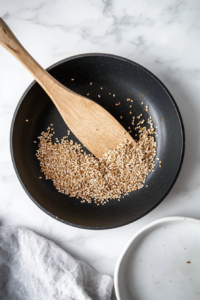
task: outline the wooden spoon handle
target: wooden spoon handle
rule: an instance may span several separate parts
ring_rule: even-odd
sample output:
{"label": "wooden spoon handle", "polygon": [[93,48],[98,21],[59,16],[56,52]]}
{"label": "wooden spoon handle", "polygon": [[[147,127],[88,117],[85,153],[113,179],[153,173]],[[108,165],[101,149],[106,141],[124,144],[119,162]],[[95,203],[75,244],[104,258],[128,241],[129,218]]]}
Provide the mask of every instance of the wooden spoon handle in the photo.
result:
{"label": "wooden spoon handle", "polygon": [[4,19],[0,18],[0,44],[6,49],[25,66],[35,79],[52,99],[52,93],[55,93],[55,84],[60,86],[60,83],[54,78],[36,62],[33,58],[25,49],[20,43],[7,25],[3,20]]}

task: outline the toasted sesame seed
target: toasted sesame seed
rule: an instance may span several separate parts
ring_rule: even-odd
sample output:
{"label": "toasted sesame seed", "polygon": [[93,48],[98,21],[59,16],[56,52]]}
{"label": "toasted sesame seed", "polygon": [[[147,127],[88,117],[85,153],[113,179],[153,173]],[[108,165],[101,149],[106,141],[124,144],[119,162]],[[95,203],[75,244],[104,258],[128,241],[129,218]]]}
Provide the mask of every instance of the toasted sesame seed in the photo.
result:
{"label": "toasted sesame seed", "polygon": [[89,93],[87,93],[87,96],[89,96]]}
{"label": "toasted sesame seed", "polygon": [[90,86],[91,85],[94,83],[90,82]]}
{"label": "toasted sesame seed", "polygon": [[[109,200],[123,198],[131,192],[142,188],[147,175],[152,171],[155,165],[154,161],[156,153],[156,144],[153,137],[149,136],[147,130],[140,134],[137,144],[137,148],[131,146],[131,143],[124,138],[125,142],[121,144],[114,150],[107,150],[102,158],[97,158],[92,155],[85,152],[80,144],[75,143],[71,140],[66,139],[67,136],[63,137],[60,142],[57,138],[55,143],[52,143],[51,138],[53,134],[48,130],[46,132],[42,132],[39,138],[40,142],[36,155],[40,163],[41,171],[43,172],[46,179],[51,179],[58,192],[68,195],[71,197],[79,198],[81,203],[85,203],[85,200],[89,205],[93,200],[98,204],[105,205]],[[126,163],[124,163],[124,157],[126,157]],[[143,163],[138,165],[138,161]]]}
{"label": "toasted sesame seed", "polygon": [[130,108],[132,108],[132,105],[130,105]]}
{"label": "toasted sesame seed", "polygon": [[102,90],[103,90],[103,87],[99,88]]}
{"label": "toasted sesame seed", "polygon": [[124,117],[120,116],[120,120],[121,119]]}
{"label": "toasted sesame seed", "polygon": [[72,78],[71,81],[74,81],[74,78]]}
{"label": "toasted sesame seed", "polygon": [[129,113],[132,114],[131,110]]}
{"label": "toasted sesame seed", "polygon": [[108,94],[111,95],[111,93]]}
{"label": "toasted sesame seed", "polygon": [[26,119],[26,123],[27,122],[30,120]]}

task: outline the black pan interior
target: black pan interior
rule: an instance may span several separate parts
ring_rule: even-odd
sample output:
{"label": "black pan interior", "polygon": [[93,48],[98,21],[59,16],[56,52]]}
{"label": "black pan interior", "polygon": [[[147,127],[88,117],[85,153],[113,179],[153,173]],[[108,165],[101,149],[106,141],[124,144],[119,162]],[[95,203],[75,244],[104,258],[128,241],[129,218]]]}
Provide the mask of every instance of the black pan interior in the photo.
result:
{"label": "black pan interior", "polygon": [[[157,145],[157,156],[162,162],[161,168],[156,164],[155,171],[149,175],[145,184],[149,186],[132,193],[119,202],[115,199],[103,206],[98,206],[94,204],[82,203],[77,199],[58,193],[50,180],[38,179],[42,175],[38,161],[35,155],[38,146],[34,142],[37,138],[51,123],[59,139],[66,135],[67,127],[51,100],[35,81],[31,84],[22,97],[15,112],[11,129],[11,153],[15,169],[22,185],[30,197],[40,208],[53,217],[65,223],[79,227],[94,229],[102,229],[115,227],[130,223],[140,218],[149,212],[161,202],[173,186],[181,167],[184,151],[184,132],[182,120],[176,104],[166,87],[150,72],[136,63],[118,56],[103,54],[85,54],[68,58],[48,68],[49,73],[70,89],[85,96],[89,93],[89,97],[104,107],[128,130],[133,116],[143,113],[145,120],[151,115],[157,131],[156,141]],[[133,114],[129,115],[129,104],[133,104]],[[144,111],[145,105],[149,105],[149,112]],[[121,102],[121,106],[114,106],[117,101]],[[131,98],[133,103],[127,102],[126,98]],[[71,139],[78,140],[71,134]],[[136,131],[131,133],[135,137]]]}

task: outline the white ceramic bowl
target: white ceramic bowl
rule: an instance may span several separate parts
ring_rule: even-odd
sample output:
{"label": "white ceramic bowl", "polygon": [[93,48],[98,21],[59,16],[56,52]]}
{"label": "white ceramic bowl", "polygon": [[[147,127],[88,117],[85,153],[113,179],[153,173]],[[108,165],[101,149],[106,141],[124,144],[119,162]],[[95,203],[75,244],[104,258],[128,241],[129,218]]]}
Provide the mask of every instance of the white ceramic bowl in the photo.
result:
{"label": "white ceramic bowl", "polygon": [[155,221],[144,227],[135,234],[123,250],[117,262],[115,269],[114,281],[117,300],[195,300],[200,299],[200,220],[182,217],[167,217]]}

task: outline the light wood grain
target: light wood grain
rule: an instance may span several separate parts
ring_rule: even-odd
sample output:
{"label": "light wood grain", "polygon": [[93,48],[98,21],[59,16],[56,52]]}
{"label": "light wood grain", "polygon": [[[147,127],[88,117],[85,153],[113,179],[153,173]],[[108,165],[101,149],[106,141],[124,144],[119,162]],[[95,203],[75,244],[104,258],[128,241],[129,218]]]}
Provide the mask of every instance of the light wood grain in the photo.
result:
{"label": "light wood grain", "polygon": [[114,149],[126,139],[132,142],[133,146],[135,144],[134,140],[118,121],[102,107],[93,101],[75,93],[61,84],[37,63],[23,47],[11,31],[4,21],[0,17],[0,44],[4,47],[23,64],[41,86],[46,92],[54,103],[67,125],[85,147],[89,149],[95,156],[100,157],[104,154],[106,149]]}

